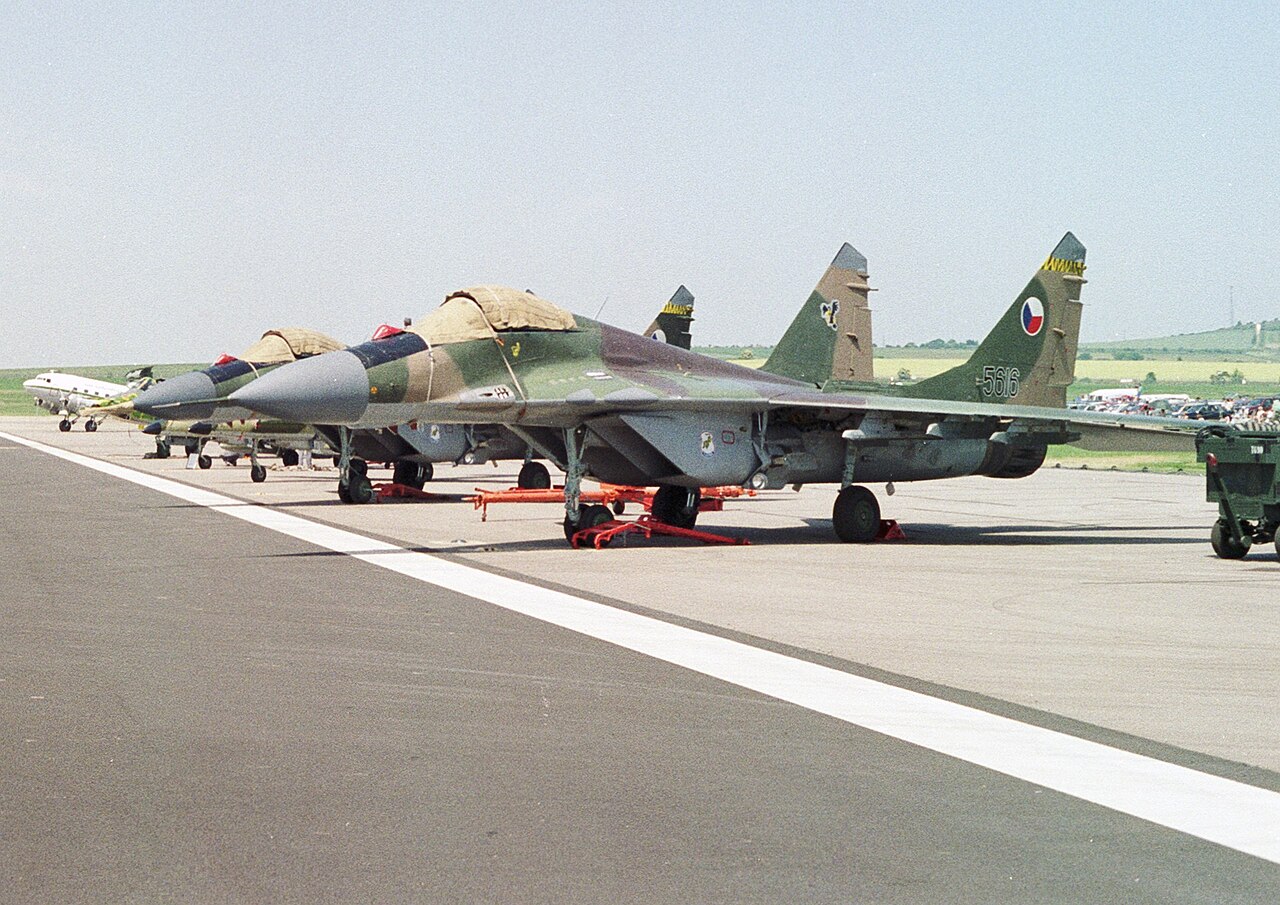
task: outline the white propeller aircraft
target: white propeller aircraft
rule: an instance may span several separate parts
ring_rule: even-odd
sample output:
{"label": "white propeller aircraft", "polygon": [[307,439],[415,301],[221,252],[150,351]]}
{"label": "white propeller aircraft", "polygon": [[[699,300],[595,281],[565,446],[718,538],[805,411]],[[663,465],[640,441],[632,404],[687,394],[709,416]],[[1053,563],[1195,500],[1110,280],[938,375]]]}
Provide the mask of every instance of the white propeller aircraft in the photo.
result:
{"label": "white propeller aircraft", "polygon": [[[59,430],[69,431],[82,410],[126,393],[137,392],[156,382],[150,366],[128,372],[125,385],[56,371],[45,372],[23,382],[23,387],[34,399],[35,405],[46,409],[60,416]],[[85,422],[85,431],[95,432],[102,417],[88,416]]]}

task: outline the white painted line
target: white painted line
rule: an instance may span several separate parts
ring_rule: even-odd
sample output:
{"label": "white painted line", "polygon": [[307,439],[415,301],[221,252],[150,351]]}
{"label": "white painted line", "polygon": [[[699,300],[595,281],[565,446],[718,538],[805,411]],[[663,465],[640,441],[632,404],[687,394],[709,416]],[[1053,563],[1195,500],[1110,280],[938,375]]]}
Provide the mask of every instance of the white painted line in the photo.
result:
{"label": "white painted line", "polygon": [[818,712],[882,734],[1280,864],[1280,793],[1222,778],[747,645],[395,546],[348,531],[0,432],[5,439],[360,560],[447,589]]}

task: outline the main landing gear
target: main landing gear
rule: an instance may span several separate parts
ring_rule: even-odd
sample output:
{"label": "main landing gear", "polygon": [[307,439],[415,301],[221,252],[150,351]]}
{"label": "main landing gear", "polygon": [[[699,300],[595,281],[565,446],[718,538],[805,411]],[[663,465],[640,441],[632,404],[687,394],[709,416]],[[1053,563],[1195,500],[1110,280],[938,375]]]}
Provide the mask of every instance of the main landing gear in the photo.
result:
{"label": "main landing gear", "polygon": [[58,427],[59,431],[64,432],[68,432],[71,430],[72,424],[69,419],[64,418],[60,420]]}
{"label": "main landing gear", "polygon": [[539,462],[527,461],[522,466],[518,475],[517,486],[521,489],[550,489],[552,485],[550,473],[546,466]]}
{"label": "main landing gear", "polygon": [[865,543],[875,540],[881,528],[879,504],[874,494],[866,488],[858,485],[850,485],[843,488],[838,494],[833,507],[833,527],[838,538],[844,543]]}
{"label": "main landing gear", "polygon": [[418,490],[422,490],[426,482],[433,478],[434,470],[432,463],[419,463],[407,460],[399,460],[394,463],[392,482]]}
{"label": "main landing gear", "polygon": [[689,488],[672,485],[660,485],[654,495],[651,510],[653,517],[667,524],[684,529],[692,529],[695,525],[701,501],[701,491],[696,488]]}
{"label": "main landing gear", "polygon": [[87,432],[96,432],[98,428],[98,422],[90,417],[85,423],[84,430]]}

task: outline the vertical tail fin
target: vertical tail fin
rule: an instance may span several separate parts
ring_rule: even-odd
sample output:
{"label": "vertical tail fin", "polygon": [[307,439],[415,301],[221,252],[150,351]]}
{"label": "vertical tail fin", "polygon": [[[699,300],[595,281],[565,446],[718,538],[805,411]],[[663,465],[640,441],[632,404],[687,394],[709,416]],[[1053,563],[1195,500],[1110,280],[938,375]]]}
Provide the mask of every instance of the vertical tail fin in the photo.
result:
{"label": "vertical tail fin", "polygon": [[685,286],[681,285],[644,333],[649,337],[686,350],[691,349],[691,326],[693,319],[694,297]]}
{"label": "vertical tail fin", "polygon": [[1082,307],[1079,301],[1085,267],[1085,248],[1069,231],[965,364],[902,389],[901,396],[1055,407],[1065,407],[1067,387],[1073,382]]}
{"label": "vertical tail fin", "polygon": [[820,386],[829,380],[868,381],[873,378],[871,316],[866,258],[846,242],[841,248],[813,292],[762,367],[764,371],[805,381]]}

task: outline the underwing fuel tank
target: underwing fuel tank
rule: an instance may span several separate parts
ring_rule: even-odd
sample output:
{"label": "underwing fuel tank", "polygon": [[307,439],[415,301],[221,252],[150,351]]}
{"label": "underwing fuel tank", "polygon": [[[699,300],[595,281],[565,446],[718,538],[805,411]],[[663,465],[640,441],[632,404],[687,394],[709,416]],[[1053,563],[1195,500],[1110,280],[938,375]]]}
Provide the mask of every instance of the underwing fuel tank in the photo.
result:
{"label": "underwing fuel tank", "polygon": [[[1006,478],[1024,477],[1034,473],[1044,461],[1046,447],[1042,445],[1020,445],[986,437],[917,438],[886,439],[856,444],[852,478],[854,483],[908,482],[977,475]],[[770,431],[770,464],[764,473],[767,487],[775,488],[790,484],[840,482],[846,466],[846,444],[839,435],[828,431],[791,431]]]}

